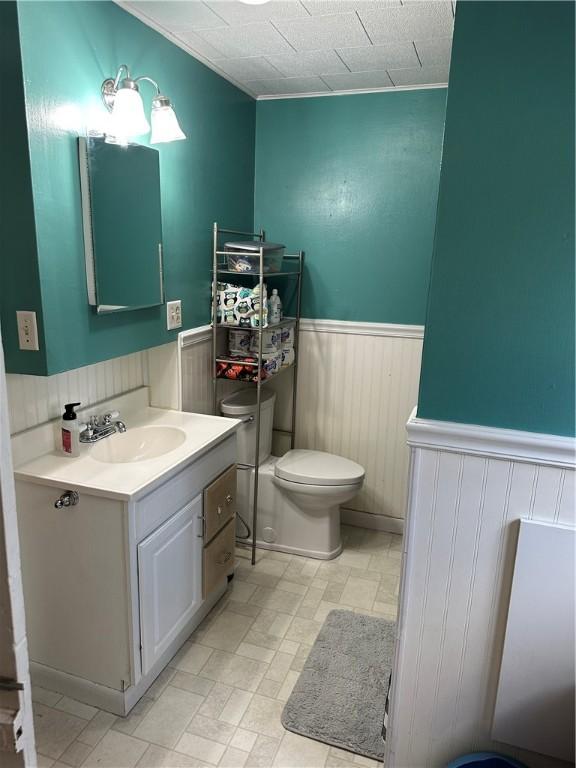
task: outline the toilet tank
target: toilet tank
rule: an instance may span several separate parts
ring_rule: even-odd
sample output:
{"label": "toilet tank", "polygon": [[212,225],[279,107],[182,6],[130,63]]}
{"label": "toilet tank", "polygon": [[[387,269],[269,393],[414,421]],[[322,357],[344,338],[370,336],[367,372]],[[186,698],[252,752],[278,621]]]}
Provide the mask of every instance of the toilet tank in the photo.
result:
{"label": "toilet tank", "polygon": [[[274,409],[276,394],[268,389],[261,389],[261,411],[260,430],[259,465],[270,456],[271,450]],[[257,392],[255,388],[246,388],[223,399],[220,406],[222,415],[237,418],[252,416],[256,419],[257,401]],[[237,433],[237,446],[238,462],[245,464],[255,464],[256,425],[254,421],[242,424]]]}

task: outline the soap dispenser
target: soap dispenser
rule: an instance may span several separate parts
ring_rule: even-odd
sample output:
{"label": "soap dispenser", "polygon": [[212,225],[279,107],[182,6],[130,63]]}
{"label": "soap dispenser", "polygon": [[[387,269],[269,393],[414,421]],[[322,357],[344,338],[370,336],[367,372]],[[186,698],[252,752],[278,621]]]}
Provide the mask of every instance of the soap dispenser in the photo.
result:
{"label": "soap dispenser", "polygon": [[79,435],[80,431],[78,422],[77,415],[74,409],[82,403],[73,403],[65,404],[65,411],[62,417],[61,426],[61,447],[64,455],[70,457],[77,457],[80,453],[80,444]]}

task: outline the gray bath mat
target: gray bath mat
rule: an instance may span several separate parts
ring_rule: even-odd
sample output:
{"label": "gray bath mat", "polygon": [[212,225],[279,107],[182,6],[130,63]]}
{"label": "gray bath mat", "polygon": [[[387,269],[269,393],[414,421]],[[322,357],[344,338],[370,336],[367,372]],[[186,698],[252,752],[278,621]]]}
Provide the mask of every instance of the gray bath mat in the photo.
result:
{"label": "gray bath mat", "polygon": [[382,729],[395,643],[396,623],[388,620],[366,616],[346,610],[334,610],[329,613],[282,714],[282,722],[285,728],[301,735],[362,755],[382,761],[384,753]]}

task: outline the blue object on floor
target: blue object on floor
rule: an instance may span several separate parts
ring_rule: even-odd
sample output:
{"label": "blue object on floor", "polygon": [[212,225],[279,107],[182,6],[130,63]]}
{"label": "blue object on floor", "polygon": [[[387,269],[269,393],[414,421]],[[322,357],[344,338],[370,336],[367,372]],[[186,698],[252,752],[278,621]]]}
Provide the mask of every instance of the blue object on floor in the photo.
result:
{"label": "blue object on floor", "polygon": [[492,752],[478,752],[462,756],[449,763],[448,768],[527,768],[525,765],[509,757]]}

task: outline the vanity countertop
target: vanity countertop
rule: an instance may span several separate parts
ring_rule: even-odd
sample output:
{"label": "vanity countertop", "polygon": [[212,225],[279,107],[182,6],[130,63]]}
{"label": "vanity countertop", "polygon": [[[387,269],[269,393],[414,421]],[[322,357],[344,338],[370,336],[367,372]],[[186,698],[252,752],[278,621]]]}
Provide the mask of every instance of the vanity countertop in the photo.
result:
{"label": "vanity countertop", "polygon": [[169,427],[181,430],[184,434],[183,442],[173,449],[156,457],[138,461],[109,462],[94,458],[94,449],[106,442],[121,439],[123,435],[115,434],[92,445],[81,443],[79,458],[69,458],[54,450],[15,467],[15,479],[61,488],[90,491],[97,495],[124,500],[129,500],[153,489],[186,465],[197,459],[217,444],[233,434],[241,422],[235,419],[148,407],[133,414],[126,420],[128,437],[131,430],[141,427]]}

